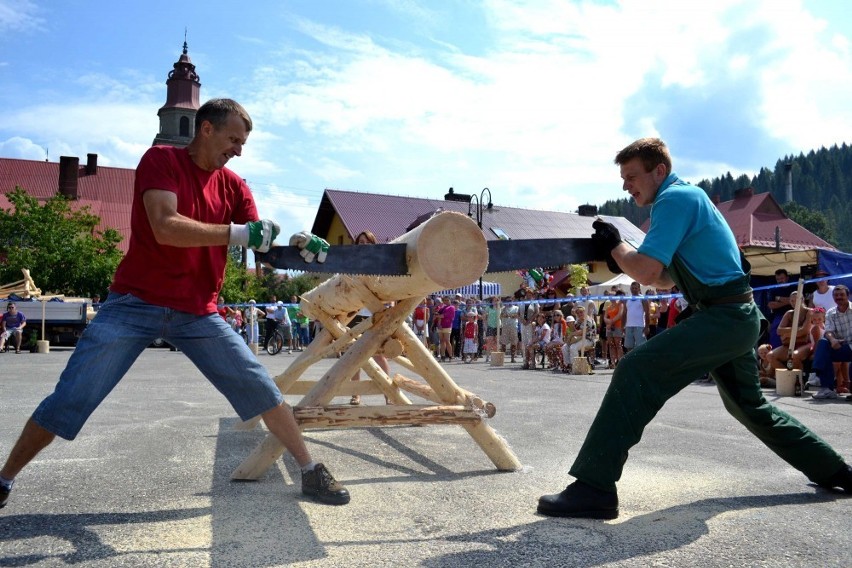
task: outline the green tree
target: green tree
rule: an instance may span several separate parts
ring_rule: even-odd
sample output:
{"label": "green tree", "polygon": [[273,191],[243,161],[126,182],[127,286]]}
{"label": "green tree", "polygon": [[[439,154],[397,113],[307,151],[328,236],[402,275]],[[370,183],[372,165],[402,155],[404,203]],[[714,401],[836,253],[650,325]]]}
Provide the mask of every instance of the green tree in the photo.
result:
{"label": "green tree", "polygon": [[243,269],[241,262],[241,247],[230,247],[227,261],[224,281],[220,294],[228,304],[237,303],[245,303],[252,299],[259,303],[268,303],[274,294],[281,301],[288,302],[291,296],[300,296],[305,292],[317,286],[324,278],[312,273],[303,273],[292,276],[288,273],[279,273],[264,266],[262,270],[262,274],[259,278],[253,269]]}
{"label": "green tree", "polygon": [[579,294],[579,290],[580,288],[588,285],[588,278],[589,272],[587,266],[582,264],[569,264],[570,278],[574,295]]}
{"label": "green tree", "polygon": [[834,245],[838,242],[833,226],[826,216],[820,212],[810,210],[794,201],[784,204],[783,209],[788,218],[792,220],[814,234]]}
{"label": "green tree", "polygon": [[313,273],[303,273],[293,276],[286,274],[276,277],[276,281],[272,289],[277,298],[288,303],[291,296],[300,296],[304,293],[314,288],[325,279]]}
{"label": "green tree", "polygon": [[266,301],[265,290],[260,278],[257,277],[253,271],[245,270],[241,264],[241,247],[230,247],[226,265],[224,279],[220,294],[228,304],[237,303],[244,303],[252,299],[262,303]]}
{"label": "green tree", "polygon": [[123,254],[117,246],[122,236],[114,229],[96,230],[101,220],[86,207],[72,209],[66,197],[59,195],[47,199],[43,204],[20,187],[6,194],[11,204],[10,210],[0,209],[0,256],[4,261],[0,267],[0,283],[21,280],[21,269],[28,268],[36,285],[45,293],[87,296],[97,294],[104,296]]}

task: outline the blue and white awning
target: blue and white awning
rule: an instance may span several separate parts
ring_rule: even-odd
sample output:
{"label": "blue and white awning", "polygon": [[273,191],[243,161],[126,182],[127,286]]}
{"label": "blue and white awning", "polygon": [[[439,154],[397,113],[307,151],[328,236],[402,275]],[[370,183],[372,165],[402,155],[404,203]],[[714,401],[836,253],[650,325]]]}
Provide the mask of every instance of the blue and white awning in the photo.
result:
{"label": "blue and white awning", "polygon": [[[443,296],[452,296],[459,294],[466,297],[469,296],[479,297],[480,293],[480,284],[478,280],[472,284],[449,290],[442,290],[432,295]],[[482,296],[486,298],[492,296],[501,296],[501,285],[496,282],[482,281]]]}

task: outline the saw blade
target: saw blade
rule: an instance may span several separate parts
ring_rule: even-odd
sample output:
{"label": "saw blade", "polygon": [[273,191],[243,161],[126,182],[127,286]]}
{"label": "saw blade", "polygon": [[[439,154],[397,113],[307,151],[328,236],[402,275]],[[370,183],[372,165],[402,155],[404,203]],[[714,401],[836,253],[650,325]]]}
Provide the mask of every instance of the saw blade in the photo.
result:
{"label": "saw blade", "polygon": [[277,269],[324,273],[360,275],[408,275],[405,244],[378,244],[374,245],[331,245],[325,263],[312,262],[308,263],[302,257],[297,246],[275,246],[265,253],[255,252],[255,260]]}
{"label": "saw blade", "polygon": [[591,238],[556,238],[554,239],[533,239],[488,241],[489,261],[487,272],[502,272],[535,268],[554,268],[567,264],[579,264],[603,259],[599,258],[595,251],[595,247]]}

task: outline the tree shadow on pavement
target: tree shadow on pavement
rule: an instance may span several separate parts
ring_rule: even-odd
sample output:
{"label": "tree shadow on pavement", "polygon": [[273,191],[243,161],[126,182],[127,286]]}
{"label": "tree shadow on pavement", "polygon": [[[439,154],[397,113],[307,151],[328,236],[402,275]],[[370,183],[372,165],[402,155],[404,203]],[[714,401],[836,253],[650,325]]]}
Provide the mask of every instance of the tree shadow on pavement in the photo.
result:
{"label": "tree shadow on pavement", "polygon": [[[70,564],[105,559],[116,558],[115,565],[122,564],[117,558],[125,555],[138,553],[140,551],[120,551],[104,542],[98,532],[98,527],[180,521],[210,515],[210,508],[197,508],[127,513],[51,514],[34,514],[8,515],[0,517],[0,550],[5,550],[0,555],[0,566],[25,566],[52,560]],[[2,543],[41,538],[55,539],[67,542],[73,550],[69,552],[33,552],[26,554],[6,554],[10,549]],[[171,548],[167,550],[146,550],[145,554],[153,554],[198,551],[198,549],[177,549]]]}
{"label": "tree shadow on pavement", "polygon": [[552,519],[542,517],[542,520],[517,526],[446,537],[444,541],[469,544],[471,550],[437,556],[426,561],[424,566],[441,567],[447,566],[536,565],[557,565],[577,567],[592,567],[674,550],[693,543],[709,533],[708,521],[717,515],[738,510],[831,502],[841,497],[828,491],[815,494],[788,494],[704,499],[637,516],[622,522],[605,522],[580,519]]}
{"label": "tree shadow on pavement", "polygon": [[375,479],[348,480],[347,485],[352,486],[362,484],[387,483],[404,481],[421,482],[437,482],[482,476],[487,476],[507,473],[492,468],[459,473],[448,468],[428,457],[420,450],[414,448],[398,438],[392,435],[392,429],[369,427],[363,429],[379,442],[386,445],[399,455],[408,459],[426,469],[429,473],[407,466],[396,461],[388,460],[363,451],[356,450],[350,447],[345,447],[306,435],[304,439],[314,445],[322,446],[337,452],[349,455],[366,463],[370,463],[388,470],[398,471],[400,475]]}
{"label": "tree shadow on pavement", "polygon": [[233,428],[240,421],[235,418],[222,418],[219,425],[212,483],[212,538],[210,556],[210,566],[249,567],[276,566],[325,558],[327,554],[323,544],[317,538],[303,507],[299,468],[292,456],[285,452],[283,459],[286,469],[297,482],[289,484],[278,467],[271,467],[264,477],[255,482],[231,481],[231,474],[248,455],[247,451],[259,444],[267,435],[267,430],[238,431]]}

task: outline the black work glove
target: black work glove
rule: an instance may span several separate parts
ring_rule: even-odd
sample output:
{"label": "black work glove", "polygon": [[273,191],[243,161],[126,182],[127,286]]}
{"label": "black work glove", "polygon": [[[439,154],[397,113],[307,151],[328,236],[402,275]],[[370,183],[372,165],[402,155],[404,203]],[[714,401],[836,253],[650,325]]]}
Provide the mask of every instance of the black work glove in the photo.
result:
{"label": "black work glove", "polygon": [[595,219],[592,226],[596,230],[592,237],[601,249],[608,253],[622,242],[622,238],[618,229],[612,224],[599,219]]}
{"label": "black work glove", "polygon": [[616,227],[610,223],[598,219],[593,222],[593,227],[595,231],[592,236],[592,240],[598,257],[605,260],[609,270],[615,274],[621,274],[623,271],[614,260],[612,256],[611,251],[622,242],[621,234]]}

